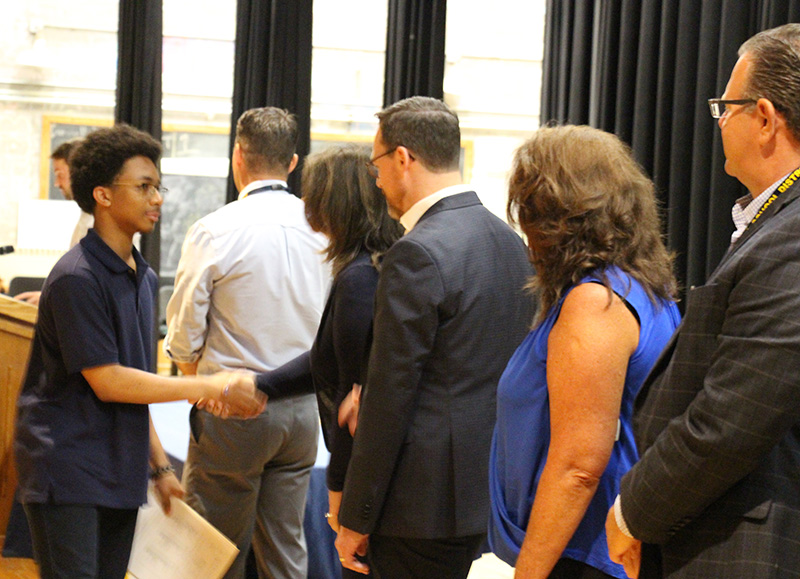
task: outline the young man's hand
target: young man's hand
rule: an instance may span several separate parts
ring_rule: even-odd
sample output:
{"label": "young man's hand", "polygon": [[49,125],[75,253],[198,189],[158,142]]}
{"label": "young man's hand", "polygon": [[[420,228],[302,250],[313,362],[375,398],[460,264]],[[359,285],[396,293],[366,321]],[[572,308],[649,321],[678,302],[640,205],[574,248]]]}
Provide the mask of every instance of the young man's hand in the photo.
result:
{"label": "young man's hand", "polygon": [[171,497],[184,498],[185,492],[174,472],[168,472],[153,480],[154,488],[156,497],[164,512],[169,516],[171,509]]}
{"label": "young man's hand", "polygon": [[267,396],[256,388],[255,373],[241,371],[229,372],[225,371],[214,374],[213,379],[220,389],[220,395],[216,398],[205,398],[195,401],[196,406],[223,418],[233,417],[242,418],[254,418],[266,409]]}

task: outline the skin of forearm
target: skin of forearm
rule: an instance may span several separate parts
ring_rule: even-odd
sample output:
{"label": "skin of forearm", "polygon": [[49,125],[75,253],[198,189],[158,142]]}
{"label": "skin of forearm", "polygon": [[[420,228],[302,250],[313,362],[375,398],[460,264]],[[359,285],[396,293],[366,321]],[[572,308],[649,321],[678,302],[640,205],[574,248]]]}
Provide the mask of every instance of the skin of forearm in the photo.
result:
{"label": "skin of forearm", "polygon": [[182,400],[196,400],[200,398],[220,398],[222,389],[210,377],[165,377],[136,369],[114,364],[83,370],[82,373],[98,398],[104,402],[114,402],[144,404]]}
{"label": "skin of forearm", "polygon": [[516,566],[515,579],[535,579],[548,577],[584,516],[599,484],[599,477],[575,466],[556,466],[548,462],[540,479],[526,534]]}
{"label": "skin of forearm", "polygon": [[548,338],[547,376],[550,411],[550,439],[547,460],[540,478],[516,569],[516,579],[547,578],[581,522],[594,495],[612,452],[628,361],[637,347],[639,336],[638,322],[619,298],[614,295],[610,304],[607,290],[598,284],[588,283],[577,286],[565,299],[560,315]]}

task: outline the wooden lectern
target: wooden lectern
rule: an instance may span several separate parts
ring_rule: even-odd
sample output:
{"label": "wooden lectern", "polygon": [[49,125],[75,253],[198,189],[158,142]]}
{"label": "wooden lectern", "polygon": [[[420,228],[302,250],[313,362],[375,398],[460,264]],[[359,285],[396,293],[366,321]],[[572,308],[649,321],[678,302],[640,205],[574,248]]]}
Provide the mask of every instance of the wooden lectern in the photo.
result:
{"label": "wooden lectern", "polygon": [[16,487],[17,479],[13,456],[13,447],[16,405],[28,359],[34,333],[34,326],[39,308],[0,294],[0,534],[5,535]]}

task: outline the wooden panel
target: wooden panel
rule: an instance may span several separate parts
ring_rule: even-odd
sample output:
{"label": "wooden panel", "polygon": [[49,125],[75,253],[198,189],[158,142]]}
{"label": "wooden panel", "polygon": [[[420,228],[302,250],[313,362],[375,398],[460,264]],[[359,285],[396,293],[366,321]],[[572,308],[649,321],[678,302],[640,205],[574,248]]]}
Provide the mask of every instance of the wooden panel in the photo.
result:
{"label": "wooden panel", "polygon": [[36,307],[0,295],[0,531],[3,535],[7,526],[16,486],[16,474],[13,457],[14,426],[16,414],[16,404],[28,359],[34,331],[34,327],[37,311]]}

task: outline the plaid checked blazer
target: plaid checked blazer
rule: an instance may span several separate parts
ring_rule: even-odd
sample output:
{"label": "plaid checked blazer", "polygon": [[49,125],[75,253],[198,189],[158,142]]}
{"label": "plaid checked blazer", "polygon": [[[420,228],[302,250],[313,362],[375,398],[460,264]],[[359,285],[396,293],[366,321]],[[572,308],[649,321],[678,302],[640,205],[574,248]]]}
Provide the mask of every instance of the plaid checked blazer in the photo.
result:
{"label": "plaid checked blazer", "polygon": [[633,535],[646,542],[659,544],[662,568],[659,576],[674,578],[777,578],[800,577],[800,200],[800,182],[781,193],[733,246],[704,286],[691,288],[683,321],[644,384],[636,402],[634,428],[642,460],[623,478],[620,491],[622,512]]}

